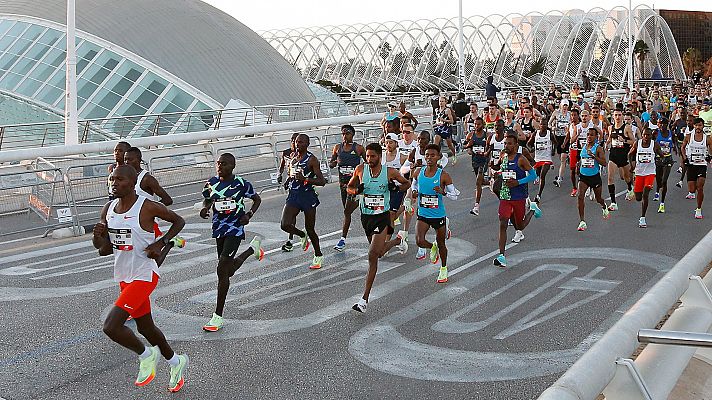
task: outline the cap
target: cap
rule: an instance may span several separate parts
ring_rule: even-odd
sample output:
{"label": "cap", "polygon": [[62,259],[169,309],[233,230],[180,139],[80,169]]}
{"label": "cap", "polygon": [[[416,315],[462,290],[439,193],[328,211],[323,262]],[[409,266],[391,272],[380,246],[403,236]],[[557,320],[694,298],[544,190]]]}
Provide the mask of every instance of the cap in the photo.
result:
{"label": "cap", "polygon": [[397,107],[397,104],[394,102],[389,102],[388,105],[388,107]]}
{"label": "cap", "polygon": [[397,142],[399,140],[397,135],[394,133],[388,133],[386,136],[386,140],[392,140]]}
{"label": "cap", "polygon": [[568,100],[567,99],[563,99],[562,101],[561,99],[560,105],[563,106],[565,105],[568,106],[570,105]]}
{"label": "cap", "polygon": [[712,105],[712,101],[708,98],[706,98],[703,100],[703,104],[706,105]]}
{"label": "cap", "polygon": [[513,109],[508,107],[508,108],[505,109],[505,112],[510,112],[514,113],[514,110]]}

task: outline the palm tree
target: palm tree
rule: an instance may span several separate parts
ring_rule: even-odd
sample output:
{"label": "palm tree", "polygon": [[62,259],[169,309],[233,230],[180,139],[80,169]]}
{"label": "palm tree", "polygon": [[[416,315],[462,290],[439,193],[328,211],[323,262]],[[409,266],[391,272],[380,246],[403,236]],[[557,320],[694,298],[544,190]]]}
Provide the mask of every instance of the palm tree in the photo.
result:
{"label": "palm tree", "polygon": [[644,74],[644,64],[646,57],[650,50],[648,45],[641,39],[638,39],[634,45],[633,52],[636,56],[639,62],[639,78],[642,78]]}
{"label": "palm tree", "polygon": [[546,65],[547,58],[542,55],[530,65],[528,69],[524,71],[523,76],[528,78],[538,73],[544,73]]}

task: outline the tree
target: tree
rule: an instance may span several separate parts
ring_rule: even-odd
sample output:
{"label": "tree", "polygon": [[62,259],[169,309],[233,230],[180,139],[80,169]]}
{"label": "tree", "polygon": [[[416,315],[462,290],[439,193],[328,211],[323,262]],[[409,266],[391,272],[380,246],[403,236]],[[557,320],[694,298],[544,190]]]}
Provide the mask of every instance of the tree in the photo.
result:
{"label": "tree", "polygon": [[643,78],[644,72],[644,65],[647,55],[650,51],[649,46],[642,39],[638,39],[634,44],[633,53],[639,61],[639,78]]}
{"label": "tree", "polygon": [[696,70],[702,71],[703,67],[701,53],[699,49],[695,48],[688,48],[683,55],[682,60],[685,73],[688,77],[692,75]]}
{"label": "tree", "polygon": [[704,66],[704,76],[707,77],[712,77],[712,57],[710,57],[706,62]]}
{"label": "tree", "polygon": [[389,42],[385,41],[379,45],[377,49],[378,54],[381,59],[383,60],[383,65],[385,70],[386,62],[386,61],[390,55],[392,50],[392,48]]}
{"label": "tree", "polygon": [[526,71],[524,71],[523,76],[528,78],[538,73],[543,73],[545,69],[546,63],[546,56],[540,56],[537,60],[532,63]]}

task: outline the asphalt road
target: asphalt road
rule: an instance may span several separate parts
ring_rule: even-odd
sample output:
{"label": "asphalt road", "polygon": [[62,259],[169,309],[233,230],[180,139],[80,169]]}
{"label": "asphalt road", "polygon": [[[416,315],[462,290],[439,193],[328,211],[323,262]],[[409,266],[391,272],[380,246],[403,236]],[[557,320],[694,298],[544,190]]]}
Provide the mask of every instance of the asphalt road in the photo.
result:
{"label": "asphalt road", "polygon": [[162,268],[164,274],[152,299],[155,319],[177,351],[190,354],[186,387],[178,394],[167,393],[168,366],[161,361],[155,381],[143,389],[132,386],[138,367],[137,356],[111,342],[101,331],[103,317],[116,297],[117,287],[112,280],[112,259],[98,257],[87,236],[63,240],[30,238],[0,245],[0,310],[4,330],[0,342],[0,396],[7,399],[200,398],[225,399],[379,399],[383,398],[478,399],[533,399],[552,383],[650,287],[710,229],[710,219],[692,219],[693,201],[684,199],[684,191],[672,186],[677,176],[673,173],[666,214],[656,214],[657,204],[651,203],[647,229],[638,229],[639,204],[619,199],[620,210],[604,222],[596,205],[587,200],[589,230],[577,233],[578,215],[566,182],[561,190],[548,184],[542,201],[543,218],[533,221],[525,231],[526,239],[508,250],[509,268],[502,270],[491,265],[497,246],[497,200],[489,191],[484,193],[480,217],[471,216],[473,180],[468,161],[462,157],[458,165],[449,167],[457,187],[463,192],[459,200],[446,203],[454,235],[450,242],[449,283],[436,284],[438,266],[416,260],[412,227],[409,253],[389,255],[383,259],[366,314],[357,314],[349,307],[361,296],[367,263],[366,242],[356,213],[345,253],[331,250],[340,235],[341,207],[337,189],[333,184],[321,189],[317,226],[326,258],[322,270],[309,271],[312,252],[283,253],[278,249],[285,237],[278,225],[284,195],[268,193],[248,232],[263,235],[268,253],[264,262],[248,261],[233,278],[225,314],[226,328],[214,334],[200,330],[214,309],[216,253],[208,222],[198,218],[192,210],[185,210],[187,248],[173,250]]}

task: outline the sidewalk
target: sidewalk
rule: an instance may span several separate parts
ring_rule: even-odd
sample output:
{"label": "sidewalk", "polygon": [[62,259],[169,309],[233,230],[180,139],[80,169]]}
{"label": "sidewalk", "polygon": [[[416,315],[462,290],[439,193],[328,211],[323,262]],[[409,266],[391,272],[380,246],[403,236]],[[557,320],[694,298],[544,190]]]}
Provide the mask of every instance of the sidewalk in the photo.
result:
{"label": "sidewalk", "polygon": [[694,356],[681,376],[672,392],[667,399],[674,400],[707,400],[712,399],[712,365]]}

